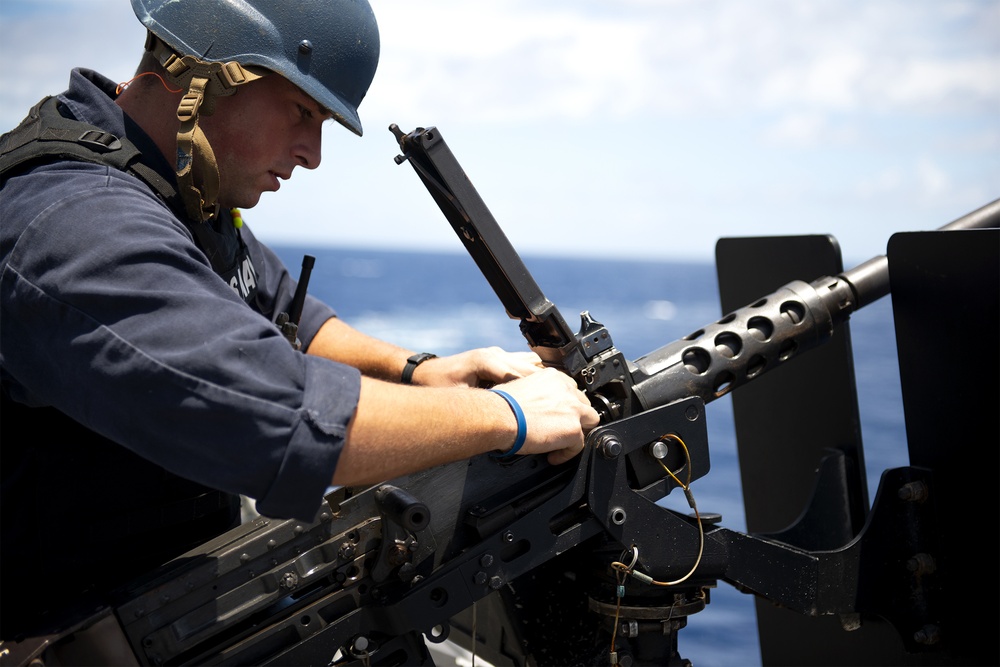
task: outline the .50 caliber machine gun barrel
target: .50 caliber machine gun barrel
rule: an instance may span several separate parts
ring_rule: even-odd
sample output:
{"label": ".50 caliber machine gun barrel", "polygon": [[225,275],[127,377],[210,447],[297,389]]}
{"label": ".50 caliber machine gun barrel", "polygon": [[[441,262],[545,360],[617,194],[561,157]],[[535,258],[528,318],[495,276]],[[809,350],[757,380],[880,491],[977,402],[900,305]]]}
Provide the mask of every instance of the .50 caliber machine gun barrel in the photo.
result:
{"label": ".50 caliber machine gun barrel", "polygon": [[[834,277],[822,277],[811,282],[794,281],[680,340],[671,343],[636,360],[632,370],[633,390],[645,410],[690,396],[698,396],[707,403],[771,369],[826,341],[837,325],[847,320],[854,311],[888,294],[890,290],[888,258],[882,254]],[[1000,226],[1000,198],[942,227],[938,231],[995,227]]]}

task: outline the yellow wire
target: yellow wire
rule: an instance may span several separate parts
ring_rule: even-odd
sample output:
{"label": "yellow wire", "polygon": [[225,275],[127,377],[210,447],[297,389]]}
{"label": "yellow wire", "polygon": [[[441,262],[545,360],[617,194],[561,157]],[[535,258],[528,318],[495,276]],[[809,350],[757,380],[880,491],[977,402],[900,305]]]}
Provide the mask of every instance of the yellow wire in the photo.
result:
{"label": "yellow wire", "polygon": [[[611,641],[610,654],[615,654],[615,645],[618,625],[621,603],[622,598],[617,595],[617,589],[616,591],[616,611],[613,626],[613,631]],[[623,582],[621,572],[615,574],[619,586],[623,586]],[[616,659],[615,665],[616,667],[618,663]]]}
{"label": "yellow wire", "polygon": [[[661,435],[660,440],[671,439],[680,444],[685,454],[687,469],[687,483],[682,482],[661,460],[657,459],[660,465],[675,482],[686,492],[696,518],[699,531],[699,550],[695,563],[689,572],[679,579],[668,582],[661,582],[646,576],[639,580],[656,586],[667,587],[679,584],[691,577],[697,569],[703,556],[705,540],[703,524],[693,495],[689,490],[691,479],[692,469],[690,453],[682,438],[674,434]],[[630,549],[633,555],[632,562],[627,565],[623,562],[626,551],[621,554],[622,561],[613,561],[610,566],[616,571],[616,578],[620,587],[622,584],[622,576],[632,576],[639,557],[638,546],[633,544]],[[610,651],[611,655],[615,653],[615,646],[621,603],[621,599],[616,592],[616,609]]]}
{"label": "yellow wire", "polygon": [[[687,469],[687,484],[683,483],[662,461],[658,459],[659,463],[667,473],[687,494],[696,518],[699,531],[699,548],[698,555],[694,564],[690,571],[682,577],[676,580],[668,582],[662,582],[650,578],[648,582],[644,579],[639,580],[653,585],[662,586],[671,586],[679,584],[691,577],[698,567],[703,556],[705,540],[703,524],[693,496],[689,490],[691,479],[691,459],[689,451],[683,440],[675,434],[668,434],[661,437],[660,440],[671,439],[680,444],[685,454]],[[622,562],[617,561],[610,564],[613,568],[628,575],[633,575],[634,567],[638,557],[638,546],[632,545],[635,557],[631,565],[626,565]]]}

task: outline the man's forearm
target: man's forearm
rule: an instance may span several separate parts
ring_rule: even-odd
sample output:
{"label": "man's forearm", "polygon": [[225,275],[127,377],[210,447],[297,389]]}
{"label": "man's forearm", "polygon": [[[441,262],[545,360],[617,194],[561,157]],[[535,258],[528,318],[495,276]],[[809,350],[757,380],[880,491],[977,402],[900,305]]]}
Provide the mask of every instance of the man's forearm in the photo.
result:
{"label": "man's forearm", "polygon": [[366,376],[394,382],[399,380],[407,359],[413,352],[389,343],[364,334],[337,318],[331,318],[325,322],[310,343],[307,352],[358,368]]}
{"label": "man's forearm", "polygon": [[518,443],[518,455],[547,454],[550,463],[557,466],[582,452],[586,433],[599,423],[599,416],[570,377],[554,369],[545,369],[502,385],[504,396],[493,391],[464,387],[414,387],[362,377],[359,401],[340,455],[333,483],[348,486],[373,483],[495,450],[507,452]]}
{"label": "man's forearm", "polygon": [[333,480],[335,484],[349,486],[375,483],[494,450],[503,450],[510,447],[515,437],[516,425],[502,399],[491,392],[464,388],[435,388],[411,387],[362,378],[361,394]]}

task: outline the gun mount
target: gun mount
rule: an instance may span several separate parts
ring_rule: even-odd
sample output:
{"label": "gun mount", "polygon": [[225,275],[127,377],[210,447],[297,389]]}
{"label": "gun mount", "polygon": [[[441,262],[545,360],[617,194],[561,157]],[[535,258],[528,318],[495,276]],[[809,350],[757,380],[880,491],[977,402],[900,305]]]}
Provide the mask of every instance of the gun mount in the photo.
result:
{"label": "gun mount", "polygon": [[[996,546],[963,547],[997,525],[997,503],[963,511],[996,470],[997,440],[1000,232],[1000,199],[958,220],[928,242],[917,233],[894,236],[887,255],[852,269],[765,287],[717,322],[632,362],[622,357],[606,328],[584,312],[580,332],[573,332],[535,283],[434,127],[405,134],[393,127],[404,160],[412,165],[534,351],[575,378],[604,417],[579,458],[554,468],[541,457],[472,458],[364,489],[345,489],[330,495],[312,523],[257,519],[164,566],[121,592],[115,604],[83,613],[77,621],[5,648],[2,664],[70,664],[97,656],[125,664],[433,665],[427,645],[451,639],[496,665],[683,665],[677,635],[706,604],[720,580],[795,619],[796,626],[761,615],[764,662],[879,662],[883,664],[996,664],[996,608],[970,610],[968,562],[990,596],[996,589]],[[893,285],[912,465],[885,472],[870,510],[859,474],[860,443],[837,443],[829,417],[800,432],[792,446],[804,450],[813,440],[825,453],[795,473],[810,488],[805,502],[788,502],[794,520],[774,522],[775,512],[748,516],[748,533],[727,529],[719,516],[697,509],[691,484],[710,472],[705,404],[732,391],[734,401],[825,350],[853,312],[887,293]],[[781,469],[786,455],[771,448],[777,420],[770,415],[739,425],[743,465],[744,433],[755,458]],[[957,352],[971,329],[984,341],[974,369]],[[660,502],[678,488],[689,500],[690,515],[666,508]],[[983,442],[971,467],[949,443]],[[797,661],[764,643],[776,627]],[[850,423],[852,388],[837,400],[837,418]],[[826,374],[807,383],[779,381],[800,394],[831,379]],[[726,302],[740,291],[720,280]],[[820,252],[801,254],[811,268]],[[956,293],[976,305],[966,309]]]}

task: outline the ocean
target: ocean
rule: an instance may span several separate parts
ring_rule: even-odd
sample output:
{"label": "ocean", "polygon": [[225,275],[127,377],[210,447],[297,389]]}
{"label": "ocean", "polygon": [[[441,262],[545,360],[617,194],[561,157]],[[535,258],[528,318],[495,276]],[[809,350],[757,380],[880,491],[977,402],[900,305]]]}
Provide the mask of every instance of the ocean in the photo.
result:
{"label": "ocean", "polygon": [[[363,332],[410,349],[445,355],[494,344],[512,351],[528,349],[515,320],[511,319],[473,261],[460,247],[458,253],[400,252],[355,248],[318,248],[271,246],[297,277],[305,253],[316,257],[308,291],[333,306],[341,318]],[[556,305],[570,326],[576,330],[579,314],[585,310],[609,329],[616,346],[628,359],[636,359],[721,318],[714,264],[698,263],[558,258],[525,256],[521,258],[545,296]],[[855,313],[850,324],[870,498],[874,496],[883,469],[908,465],[890,297],[886,297]],[[698,667],[754,667],[761,664],[753,598],[720,581],[706,610],[692,616],[679,634],[679,653]],[[731,403],[727,396],[709,403],[706,409],[711,457],[711,473],[691,485],[701,511],[719,513],[726,528],[745,531],[745,523]]]}

